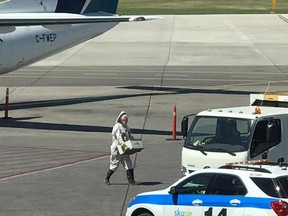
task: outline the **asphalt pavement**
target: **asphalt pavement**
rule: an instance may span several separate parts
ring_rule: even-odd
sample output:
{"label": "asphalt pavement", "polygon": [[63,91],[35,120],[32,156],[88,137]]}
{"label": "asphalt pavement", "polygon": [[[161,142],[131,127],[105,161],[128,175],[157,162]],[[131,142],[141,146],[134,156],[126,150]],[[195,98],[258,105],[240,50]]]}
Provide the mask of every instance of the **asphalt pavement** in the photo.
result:
{"label": "asphalt pavement", "polygon": [[[180,123],[183,116],[190,113],[195,113],[204,109],[249,104],[249,94],[254,92],[277,91],[286,91],[288,79],[288,23],[283,19],[286,15],[269,14],[265,15],[197,15],[165,16],[161,19],[147,22],[121,23],[105,34],[29,66],[0,76],[1,113],[4,118],[5,94],[9,87],[9,119],[0,119],[1,136],[0,149],[0,215],[7,216],[93,216],[97,215],[124,216],[129,200],[135,195],[140,192],[166,188],[180,177],[182,138],[180,134]],[[106,186],[103,181],[109,165],[109,152],[111,141],[111,130],[117,116],[123,109],[129,114],[129,124],[135,137],[142,139],[145,149],[132,157],[135,168],[135,179],[143,183],[138,186],[129,186],[122,166],[111,178],[112,186]],[[172,114],[174,104],[177,108],[177,138],[172,140]]]}

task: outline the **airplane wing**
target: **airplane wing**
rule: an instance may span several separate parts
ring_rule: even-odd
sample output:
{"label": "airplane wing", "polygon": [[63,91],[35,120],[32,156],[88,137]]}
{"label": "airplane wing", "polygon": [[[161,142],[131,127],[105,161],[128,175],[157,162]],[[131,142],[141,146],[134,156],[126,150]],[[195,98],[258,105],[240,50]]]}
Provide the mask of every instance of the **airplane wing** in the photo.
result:
{"label": "airplane wing", "polygon": [[44,25],[50,25],[73,24],[83,24],[92,23],[115,22],[119,22],[140,21],[151,20],[155,19],[159,19],[161,17],[145,16],[130,16],[110,15],[106,16],[101,15],[99,16],[74,14],[66,13],[8,13],[0,14],[0,27],[7,26],[21,26]]}

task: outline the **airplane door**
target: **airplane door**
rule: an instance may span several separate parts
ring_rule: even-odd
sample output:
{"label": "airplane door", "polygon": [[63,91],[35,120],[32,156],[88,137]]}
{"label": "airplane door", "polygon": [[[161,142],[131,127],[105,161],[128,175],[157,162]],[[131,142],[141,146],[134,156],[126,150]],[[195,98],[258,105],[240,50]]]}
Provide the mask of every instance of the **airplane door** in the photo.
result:
{"label": "airplane door", "polygon": [[0,27],[0,74],[4,71],[10,68],[11,66],[11,57],[12,53],[10,44],[9,35],[10,27]]}

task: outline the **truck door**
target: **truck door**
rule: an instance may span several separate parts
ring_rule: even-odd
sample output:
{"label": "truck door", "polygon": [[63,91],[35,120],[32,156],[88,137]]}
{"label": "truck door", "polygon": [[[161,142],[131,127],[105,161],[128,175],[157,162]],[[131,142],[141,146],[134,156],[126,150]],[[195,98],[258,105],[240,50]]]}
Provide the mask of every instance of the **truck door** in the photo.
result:
{"label": "truck door", "polygon": [[263,119],[265,120],[260,120],[256,125],[254,131],[250,148],[250,154],[251,158],[255,157],[258,155],[267,151],[281,142],[281,123],[280,119]]}
{"label": "truck door", "polygon": [[187,137],[188,129],[190,128],[188,128],[191,123],[193,120],[196,114],[191,114],[184,116],[181,122],[181,132],[184,139]]}

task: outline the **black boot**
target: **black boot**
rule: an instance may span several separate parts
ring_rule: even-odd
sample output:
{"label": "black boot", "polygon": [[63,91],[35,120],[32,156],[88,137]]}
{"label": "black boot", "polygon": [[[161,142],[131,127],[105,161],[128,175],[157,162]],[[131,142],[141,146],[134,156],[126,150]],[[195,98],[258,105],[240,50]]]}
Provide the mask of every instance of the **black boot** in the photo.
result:
{"label": "black boot", "polygon": [[140,183],[136,181],[135,182],[134,175],[134,170],[132,169],[128,169],[130,170],[126,170],[127,178],[130,185],[139,185]]}
{"label": "black boot", "polygon": [[113,171],[109,169],[104,180],[105,184],[107,185],[111,185],[110,180],[110,178],[114,172],[115,171]]}

